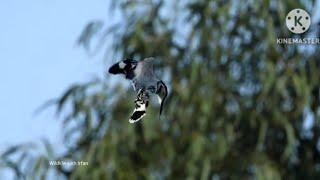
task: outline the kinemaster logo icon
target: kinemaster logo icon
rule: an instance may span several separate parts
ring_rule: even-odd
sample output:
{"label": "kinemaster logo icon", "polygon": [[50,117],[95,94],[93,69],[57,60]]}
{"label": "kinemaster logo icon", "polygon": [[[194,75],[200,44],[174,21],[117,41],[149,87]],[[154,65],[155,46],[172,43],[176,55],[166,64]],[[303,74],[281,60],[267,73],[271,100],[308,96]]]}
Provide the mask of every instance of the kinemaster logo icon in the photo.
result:
{"label": "kinemaster logo icon", "polygon": [[311,19],[310,16],[305,10],[301,9],[294,9],[288,13],[286,17],[286,25],[288,29],[292,32],[296,34],[300,34],[306,32],[309,28],[311,23]]}
{"label": "kinemaster logo icon", "polygon": [[295,44],[300,44],[319,45],[320,43],[320,38],[318,37],[312,37],[312,33],[308,34],[310,32],[306,32],[310,29],[310,26],[312,26],[311,21],[311,17],[309,13],[302,9],[298,8],[290,11],[287,15],[285,20],[284,21],[289,31],[293,33],[293,35],[291,34],[287,37],[279,37],[276,39],[276,43],[279,44],[288,44],[286,45]]}

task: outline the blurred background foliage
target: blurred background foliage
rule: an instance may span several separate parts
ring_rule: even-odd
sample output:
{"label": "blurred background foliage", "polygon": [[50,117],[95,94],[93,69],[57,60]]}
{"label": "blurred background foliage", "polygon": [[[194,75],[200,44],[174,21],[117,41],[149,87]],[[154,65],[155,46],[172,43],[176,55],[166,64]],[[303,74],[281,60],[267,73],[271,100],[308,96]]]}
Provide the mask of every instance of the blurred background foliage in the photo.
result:
{"label": "blurred background foliage", "polygon": [[[89,22],[76,42],[90,53],[105,51],[106,70],[110,64],[128,57],[139,60],[145,57],[154,56],[157,60],[155,65],[159,75],[169,86],[169,97],[166,103],[164,116],[158,121],[158,106],[150,106],[148,115],[139,123],[129,124],[128,119],[132,111],[135,95],[130,85],[119,78],[108,76],[94,79],[87,83],[73,85],[60,97],[49,102],[55,106],[63,124],[66,150],[61,154],[45,140],[40,144],[12,146],[1,155],[1,167],[13,169],[17,178],[36,179],[46,179],[51,176],[55,179],[320,179],[319,137],[320,131],[319,85],[320,69],[320,52],[318,46],[278,45],[275,40],[279,37],[319,37],[315,23],[307,33],[298,36],[291,33],[285,27],[285,16],[290,10],[299,7],[313,13],[315,1],[267,0],[218,0],[214,1],[198,0],[173,1],[156,0],[113,1],[109,10],[117,16],[118,21],[112,24],[108,19]],[[49,166],[48,160],[80,160],[89,162],[89,166]],[[106,49],[106,39],[113,39]]]}

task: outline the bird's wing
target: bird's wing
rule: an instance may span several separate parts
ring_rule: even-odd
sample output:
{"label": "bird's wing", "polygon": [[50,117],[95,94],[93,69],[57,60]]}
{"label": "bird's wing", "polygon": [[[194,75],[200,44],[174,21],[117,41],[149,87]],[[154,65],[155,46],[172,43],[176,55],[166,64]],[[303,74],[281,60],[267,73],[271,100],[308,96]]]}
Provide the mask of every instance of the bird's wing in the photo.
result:
{"label": "bird's wing", "polygon": [[157,87],[156,94],[157,94],[160,105],[160,111],[159,115],[161,116],[161,115],[163,108],[164,102],[168,94],[168,92],[167,87],[164,82],[160,80],[160,81],[157,82]]}
{"label": "bird's wing", "polygon": [[146,114],[146,110],[148,106],[149,100],[149,96],[147,92],[141,89],[140,89],[138,93],[137,98],[135,101],[135,108],[129,120],[130,123],[134,123],[137,122],[143,118]]}

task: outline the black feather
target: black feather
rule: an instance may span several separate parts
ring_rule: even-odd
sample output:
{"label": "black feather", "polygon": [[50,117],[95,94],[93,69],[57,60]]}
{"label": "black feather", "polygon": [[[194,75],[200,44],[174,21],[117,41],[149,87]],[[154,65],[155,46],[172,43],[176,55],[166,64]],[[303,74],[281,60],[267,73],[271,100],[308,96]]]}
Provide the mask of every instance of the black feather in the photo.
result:
{"label": "black feather", "polygon": [[146,114],[146,111],[136,111],[132,114],[131,119],[135,121],[139,119],[145,114]]}
{"label": "black feather", "polygon": [[113,65],[109,68],[108,72],[112,74],[124,74],[126,79],[130,79],[130,80],[134,78],[135,77],[134,70],[137,64],[137,61],[129,59],[123,61],[122,62],[126,64],[124,67],[125,68],[120,68],[119,64],[121,63],[119,62]]}

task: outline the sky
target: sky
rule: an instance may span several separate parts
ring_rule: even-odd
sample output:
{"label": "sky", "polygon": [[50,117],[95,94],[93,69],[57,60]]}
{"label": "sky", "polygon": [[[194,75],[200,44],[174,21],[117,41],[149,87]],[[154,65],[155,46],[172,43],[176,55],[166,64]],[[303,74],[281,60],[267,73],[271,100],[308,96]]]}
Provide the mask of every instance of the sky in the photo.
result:
{"label": "sky", "polygon": [[90,56],[80,47],[76,46],[76,41],[84,27],[90,20],[105,20],[108,15],[108,6],[107,1],[103,0],[88,1],[84,0],[54,0],[50,1],[40,0],[23,1],[19,0],[9,0],[0,2],[0,89],[0,119],[1,123],[0,128],[0,152],[4,150],[6,146],[27,142],[38,142],[43,138],[47,138],[55,145],[61,145],[61,137],[62,129],[59,121],[54,116],[54,108],[45,109],[42,113],[35,114],[36,109],[48,100],[60,96],[72,83],[83,82],[87,81],[95,75],[101,75],[105,67],[102,59],[103,55]]}

